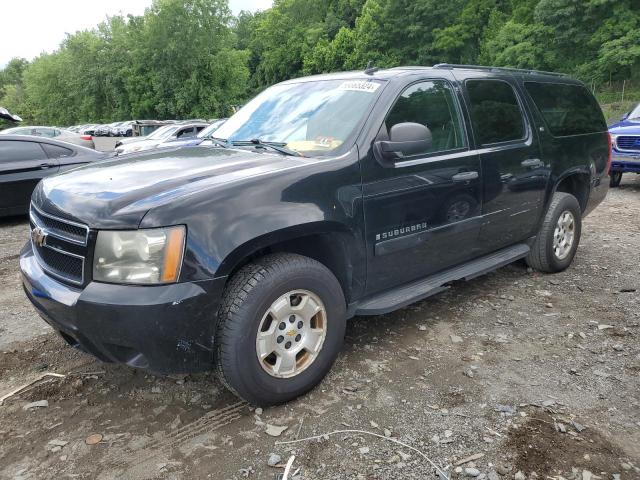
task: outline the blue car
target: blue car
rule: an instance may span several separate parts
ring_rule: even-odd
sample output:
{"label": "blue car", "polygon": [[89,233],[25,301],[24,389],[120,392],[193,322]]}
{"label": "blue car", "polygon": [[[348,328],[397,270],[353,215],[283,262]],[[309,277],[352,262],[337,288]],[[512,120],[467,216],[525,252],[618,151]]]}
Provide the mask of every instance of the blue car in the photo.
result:
{"label": "blue car", "polygon": [[612,139],[612,162],[610,174],[610,186],[615,187],[619,186],[623,173],[629,172],[640,173],[640,103],[632,111],[624,115],[619,122],[614,124],[609,127],[609,131]]}

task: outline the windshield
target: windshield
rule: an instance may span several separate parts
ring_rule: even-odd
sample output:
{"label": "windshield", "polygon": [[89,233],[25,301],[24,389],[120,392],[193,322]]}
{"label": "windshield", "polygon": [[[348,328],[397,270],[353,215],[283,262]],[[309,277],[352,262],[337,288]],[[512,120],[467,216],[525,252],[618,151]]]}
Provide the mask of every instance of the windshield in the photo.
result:
{"label": "windshield", "polygon": [[638,104],[629,115],[628,119],[640,119],[640,104]]}
{"label": "windshield", "polygon": [[150,134],[146,139],[164,139],[168,137],[179,127],[175,125],[166,125],[159,128]]}
{"label": "windshield", "polygon": [[200,138],[207,138],[212,135],[215,131],[219,129],[221,125],[226,121],[224,120],[216,120],[199,133],[198,133],[197,137]]}
{"label": "windshield", "polygon": [[276,85],[266,90],[251,101],[221,126],[215,133],[215,137],[232,141],[244,141],[258,139],[264,142],[278,142],[290,149],[304,154],[325,155],[329,154],[346,142],[352,141],[358,127],[364,120],[377,95],[381,82],[369,79],[362,80],[328,80]]}

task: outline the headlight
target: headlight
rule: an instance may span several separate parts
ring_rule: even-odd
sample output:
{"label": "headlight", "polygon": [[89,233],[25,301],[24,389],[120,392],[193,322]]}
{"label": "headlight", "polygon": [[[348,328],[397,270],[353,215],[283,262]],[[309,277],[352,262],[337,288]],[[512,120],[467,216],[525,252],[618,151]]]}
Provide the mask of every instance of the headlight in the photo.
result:
{"label": "headlight", "polygon": [[185,239],[185,226],[175,226],[173,227],[124,231],[114,231],[102,230],[98,232],[97,240],[94,254],[93,279],[97,281],[116,283],[143,284],[155,284],[172,283],[177,281],[182,263]]}
{"label": "headlight", "polygon": [[613,147],[616,147],[617,134],[610,134],[611,138],[611,143]]}

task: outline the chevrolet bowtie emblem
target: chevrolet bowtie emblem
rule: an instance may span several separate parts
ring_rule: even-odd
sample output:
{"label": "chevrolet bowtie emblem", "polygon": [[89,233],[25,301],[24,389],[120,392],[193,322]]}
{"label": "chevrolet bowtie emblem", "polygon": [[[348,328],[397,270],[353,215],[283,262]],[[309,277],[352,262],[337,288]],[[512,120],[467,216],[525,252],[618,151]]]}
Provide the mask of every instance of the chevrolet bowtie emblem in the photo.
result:
{"label": "chevrolet bowtie emblem", "polygon": [[294,329],[292,329],[286,333],[286,335],[292,337],[296,335],[296,330]]}
{"label": "chevrolet bowtie emblem", "polygon": [[31,237],[34,244],[40,247],[44,246],[46,241],[47,235],[43,229],[39,227],[35,227],[31,232]]}

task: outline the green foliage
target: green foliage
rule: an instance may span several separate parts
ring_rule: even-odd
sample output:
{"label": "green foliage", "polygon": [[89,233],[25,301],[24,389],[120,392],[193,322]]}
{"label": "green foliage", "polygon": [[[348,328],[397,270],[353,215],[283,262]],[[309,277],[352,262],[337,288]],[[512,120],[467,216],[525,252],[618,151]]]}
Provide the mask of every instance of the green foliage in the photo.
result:
{"label": "green foliage", "polygon": [[[37,57],[32,62],[15,58],[0,71],[0,103],[32,123],[63,124],[139,118],[172,118],[229,116],[232,105],[240,104],[268,85],[297,76],[350,69],[363,69],[369,61],[380,68],[401,65],[431,65],[440,62],[482,64],[570,72],[601,92],[601,100],[611,104],[612,115],[618,114],[622,80],[627,86],[640,84],[640,1],[632,0],[275,0],[272,8],[258,13],[243,12],[233,18],[226,0],[155,0],[143,16],[111,16],[92,30],[77,32],[67,37],[57,51]],[[640,100],[637,89],[628,91],[625,101]]]}

